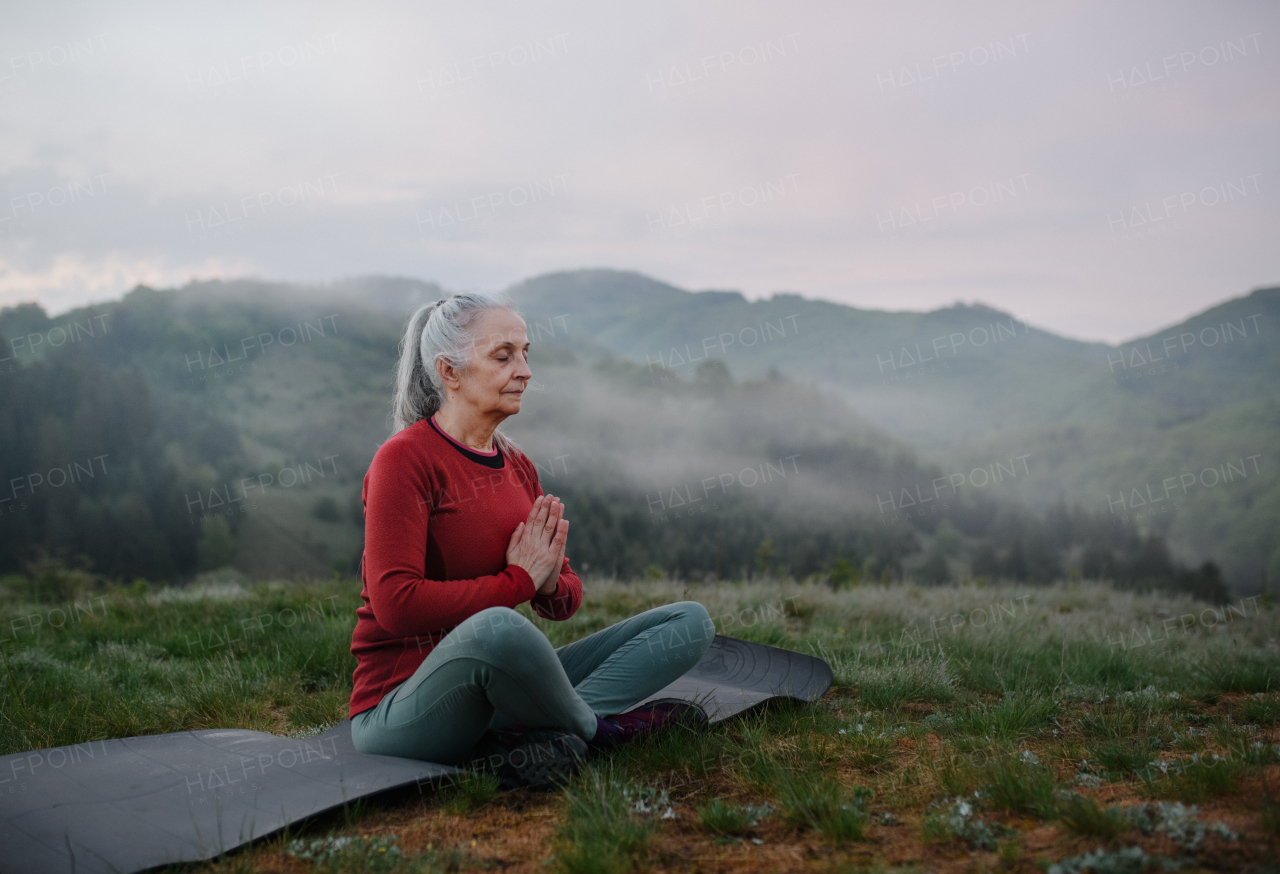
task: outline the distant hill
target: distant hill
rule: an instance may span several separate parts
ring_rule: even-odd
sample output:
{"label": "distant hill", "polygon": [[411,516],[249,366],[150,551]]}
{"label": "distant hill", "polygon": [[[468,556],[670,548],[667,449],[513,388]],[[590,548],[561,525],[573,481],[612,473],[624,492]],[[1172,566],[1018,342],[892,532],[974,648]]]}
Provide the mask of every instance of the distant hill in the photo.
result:
{"label": "distant hill", "polygon": [[[791,294],[750,302],[734,291],[687,292],[634,273],[595,270],[539,276],[510,289],[533,323],[560,320],[578,347],[689,375],[703,358],[719,358],[738,376],[759,377],[774,369],[790,378],[836,389],[871,423],[954,472],[972,471],[1001,459],[1028,455],[1029,475],[1001,483],[999,492],[1042,509],[1062,500],[1096,510],[1126,514],[1144,529],[1167,534],[1176,554],[1195,563],[1214,557],[1242,589],[1255,590],[1265,569],[1272,580],[1280,576],[1280,485],[1273,448],[1280,445],[1275,409],[1280,397],[1280,288],[1260,289],[1145,337],[1114,346],[1060,338],[988,307],[958,305],[925,313],[868,311]],[[1231,482],[1193,487],[1171,499],[1132,509],[1133,488],[1217,467]],[[1249,478],[1234,473],[1249,458]]]}
{"label": "distant hill", "polygon": [[[694,577],[746,568],[940,581],[966,575],[1043,579],[1072,574],[1213,590],[1212,571],[1179,571],[1158,533],[1168,532],[1175,555],[1193,563],[1220,560],[1246,591],[1273,552],[1277,508],[1265,450],[1244,450],[1275,438],[1277,418],[1265,378],[1226,386],[1242,363],[1214,360],[1215,348],[1247,351],[1242,361],[1273,368],[1273,358],[1248,358],[1274,320],[1275,289],[1244,300],[1261,314],[1220,346],[1185,344],[1187,394],[1138,379],[1132,350],[1059,338],[990,308],[960,305],[928,313],[876,313],[784,293],[754,303],[731,291],[688,292],[633,273],[595,270],[537,276],[510,289],[529,322],[536,376],[523,413],[506,426],[539,467],[545,487],[579,506],[571,558],[583,566],[631,576],[652,566]],[[0,534],[0,567],[20,568],[34,547],[92,556],[100,572],[168,577],[231,561],[253,573],[324,575],[357,567],[362,536],[358,486],[375,449],[385,437],[392,368],[404,319],[413,307],[446,294],[438,285],[404,278],[361,277],[318,287],[247,281],[193,283],[170,292],[139,288],[120,301],[51,318],[34,305],[0,311],[0,335],[13,341],[0,381],[2,474],[16,478],[108,450],[105,477],[62,492],[45,486]],[[1189,493],[1174,511],[1154,517],[1113,513],[1115,496],[1181,471],[1196,453],[1251,457],[1250,477]],[[1239,316],[1229,306],[1186,329],[1201,331]],[[76,342],[56,342],[69,329]]]}

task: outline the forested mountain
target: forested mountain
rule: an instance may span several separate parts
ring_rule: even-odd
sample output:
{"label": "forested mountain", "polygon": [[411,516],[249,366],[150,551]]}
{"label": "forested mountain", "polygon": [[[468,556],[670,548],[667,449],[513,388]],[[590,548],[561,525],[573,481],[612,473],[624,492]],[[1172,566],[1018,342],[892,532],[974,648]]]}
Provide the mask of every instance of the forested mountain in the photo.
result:
{"label": "forested mountain", "polygon": [[988,307],[958,305],[925,313],[874,312],[785,294],[750,302],[734,291],[690,293],[629,272],[582,271],[536,277],[512,289],[532,323],[562,319],[579,345],[687,374],[705,357],[721,358],[737,376],[759,377],[775,368],[786,377],[834,389],[868,420],[958,476],[1016,457],[1027,456],[1026,476],[1005,478],[990,492],[1043,512],[1064,502],[1166,536],[1177,556],[1195,564],[1214,558],[1242,590],[1256,591],[1264,571],[1273,580],[1280,574],[1280,486],[1274,450],[1280,443],[1280,288],[1264,288],[1144,337],[1113,346],[1063,339]]}
{"label": "forested mountain", "polygon": [[[1051,432],[1020,442],[1010,436],[1059,427],[1123,429],[1124,411],[1146,410],[1141,428],[1185,429],[1235,408],[1211,410],[1179,424],[1161,424],[1157,412],[1173,402],[1135,382],[1090,389],[1078,375],[1105,370],[1108,347],[1063,340],[984,307],[956,307],[925,314],[868,312],[784,294],[752,304],[733,292],[686,292],[634,274],[586,271],[540,277],[511,289],[529,323],[535,380],[522,413],[504,426],[537,464],[544,488],[565,498],[573,524],[569,558],[585,571],[634,575],[658,570],[696,579],[761,570],[851,578],[948,580],[967,574],[1045,581],[1064,574],[1108,578],[1127,584],[1177,586],[1221,598],[1213,568],[1179,569],[1162,538],[1063,487],[1041,495],[1049,476],[1071,472],[1069,451],[1050,456]],[[195,283],[172,291],[137,288],[121,301],[51,317],[31,305],[0,311],[0,473],[8,485],[0,503],[0,573],[21,571],[43,555],[89,563],[96,572],[118,578],[174,579],[231,562],[252,574],[315,575],[356,570],[362,541],[359,486],[373,452],[386,437],[391,375],[402,322],[412,306],[444,294],[429,282],[372,277],[313,288],[247,281]],[[1265,450],[1252,477],[1268,484]],[[1211,388],[1201,391],[1201,407],[1223,396]],[[1211,547],[1202,556],[1229,560]],[[1221,379],[1211,368],[1196,379]]]}

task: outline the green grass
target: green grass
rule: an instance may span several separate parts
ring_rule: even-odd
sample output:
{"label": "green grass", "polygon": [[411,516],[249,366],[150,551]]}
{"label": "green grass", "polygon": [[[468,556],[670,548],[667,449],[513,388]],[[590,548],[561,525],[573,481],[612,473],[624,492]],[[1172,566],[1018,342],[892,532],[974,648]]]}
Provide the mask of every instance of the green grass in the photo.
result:
{"label": "green grass", "polygon": [[1256,697],[1252,697],[1245,701],[1237,710],[1239,721],[1245,723],[1254,723],[1269,727],[1280,725],[1280,698],[1274,697],[1265,697],[1259,693]]}
{"label": "green grass", "polygon": [[980,750],[981,756],[953,755],[935,766],[934,777],[939,786],[949,794],[961,797],[978,795],[984,808],[1046,818],[1052,816],[1055,805],[1054,794],[1057,785],[1051,770],[1016,753]]}
{"label": "green grass", "polygon": [[857,687],[862,705],[874,709],[891,708],[908,701],[945,702],[953,697],[956,681],[953,669],[946,658],[931,654],[919,657],[904,653],[876,654],[858,653],[846,655],[838,650],[830,652],[819,648],[818,652],[831,662],[836,681],[842,684]]}
{"label": "green grass", "polygon": [[981,790],[986,803],[993,809],[1045,818],[1052,817],[1055,807],[1054,791],[1057,786],[1053,774],[1048,768],[1010,756],[995,759],[984,770]]}
{"label": "green grass", "polygon": [[9,628],[9,641],[0,645],[4,708],[0,709],[0,754],[98,739],[235,725],[266,730],[278,725],[277,712],[282,711],[295,727],[330,725],[347,716],[354,659],[349,652],[354,609],[359,600],[351,586],[334,583],[245,587],[212,583],[198,588],[166,589],[141,599],[119,592],[87,595],[62,607],[11,601],[0,606],[0,623]]}
{"label": "green grass", "polygon": [[1159,749],[1159,745],[1146,738],[1133,738],[1135,739],[1110,741],[1096,746],[1088,757],[1090,762],[1095,762],[1110,772],[1122,775],[1139,772],[1147,766]]}
{"label": "green grass", "polygon": [[849,761],[860,770],[871,773],[881,773],[892,769],[895,758],[894,753],[894,741],[892,737],[882,737],[868,733],[856,735],[845,744],[849,750]]}
{"label": "green grass", "polygon": [[1113,840],[1131,829],[1132,825],[1120,808],[1115,806],[1103,807],[1097,804],[1093,799],[1074,793],[1071,798],[1061,803],[1058,807],[1057,813],[1060,820],[1072,833],[1082,836]]}
{"label": "green grass", "polygon": [[866,797],[855,790],[853,794],[848,794],[839,783],[829,777],[805,774],[796,776],[783,776],[778,787],[778,796],[783,806],[785,818],[792,823],[813,829],[835,844],[863,839],[869,817],[863,806]]}
{"label": "green grass", "polygon": [[1048,723],[1057,710],[1057,703],[1049,698],[1024,693],[1008,695],[996,704],[981,703],[964,709],[957,716],[953,728],[957,733],[986,737],[1005,742],[1016,742],[1031,735]]}
{"label": "green grass", "polygon": [[772,805],[746,805],[731,803],[717,796],[706,804],[698,808],[699,822],[709,830],[718,834],[732,836],[741,836],[750,832],[773,811]]}
{"label": "green grass", "polygon": [[1139,735],[1145,735],[1149,733],[1147,713],[1142,709],[1109,710],[1091,714],[1081,719],[1079,724],[1080,730],[1085,736],[1111,740],[1127,740]]}
{"label": "green grass", "polygon": [[557,832],[556,859],[566,874],[619,874],[645,862],[656,825],[654,818],[640,811],[636,802],[642,788],[621,778],[608,765],[586,767],[565,790],[567,823]]}
{"label": "green grass", "polygon": [[1280,798],[1270,781],[1264,773],[1260,780],[1263,790],[1263,797],[1261,801],[1262,823],[1265,831],[1270,834],[1280,836]]}
{"label": "green grass", "polygon": [[468,814],[484,806],[498,795],[500,788],[499,778],[491,773],[465,771],[448,779],[441,787],[440,791],[445,803],[444,807],[451,812],[460,815]]}
{"label": "green grass", "polygon": [[[1129,831],[1116,810],[1061,789],[1126,785],[1153,798],[1201,805],[1221,799],[1253,812],[1261,829],[1280,828],[1280,797],[1264,802],[1251,794],[1280,745],[1280,693],[1248,690],[1276,673],[1280,658],[1267,642],[1280,636],[1280,611],[1264,611],[1214,632],[1195,629],[1157,646],[1124,650],[1106,642],[1164,609],[1180,615],[1197,607],[1169,596],[1110,593],[1097,587],[1064,585],[1040,589],[863,585],[840,590],[783,580],[699,586],[661,580],[627,585],[588,579],[588,598],[571,622],[532,621],[558,646],[654,606],[688,598],[701,600],[713,617],[762,617],[726,632],[826,657],[832,664],[836,685],[823,701],[807,706],[778,699],[711,727],[675,726],[594,762],[566,786],[546,794],[499,792],[491,776],[471,775],[409,801],[348,805],[329,833],[304,826],[299,841],[352,836],[325,860],[307,860],[308,870],[450,870],[506,866],[505,849],[483,846],[485,835],[511,833],[513,823],[554,823],[535,857],[550,871],[605,872],[687,868],[718,853],[750,854],[781,842],[798,858],[827,858],[833,871],[856,865],[873,871],[887,843],[919,842],[922,870],[938,866],[958,850],[1017,851],[1025,820],[1061,821],[1065,840],[1116,841]],[[32,600],[26,587],[0,592],[0,731],[0,754],[113,737],[215,727],[242,727],[301,736],[317,733],[346,715],[354,660],[348,651],[360,584],[350,579],[298,585],[210,579],[184,589],[152,585],[81,591],[77,603]],[[218,862],[210,870],[288,870],[285,840],[263,843]],[[1002,624],[954,629],[936,620],[995,603],[1026,604]],[[435,824],[429,835],[379,825],[407,803],[423,805],[415,820]],[[396,832],[400,854],[364,839]],[[31,623],[58,608],[75,621]],[[1016,866],[1040,862],[1027,851]],[[1079,853],[1072,843],[1052,858]],[[933,621],[937,639],[921,641]]]}
{"label": "green grass", "polygon": [[1249,769],[1248,765],[1238,760],[1226,759],[1201,758],[1188,762],[1178,762],[1166,773],[1151,767],[1146,773],[1146,791],[1152,798],[1171,799],[1194,804],[1202,803],[1217,797],[1234,794],[1237,790],[1241,776]]}

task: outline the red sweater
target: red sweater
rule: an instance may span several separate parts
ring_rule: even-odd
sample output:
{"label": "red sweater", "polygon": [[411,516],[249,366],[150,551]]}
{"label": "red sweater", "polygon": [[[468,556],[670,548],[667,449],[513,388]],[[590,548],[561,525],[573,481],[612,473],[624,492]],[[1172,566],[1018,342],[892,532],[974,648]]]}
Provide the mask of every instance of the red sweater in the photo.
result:
{"label": "red sweater", "polygon": [[349,713],[353,716],[378,704],[384,695],[409,678],[446,633],[480,610],[495,606],[514,607],[528,600],[540,617],[564,621],[575,613],[583,599],[581,581],[564,560],[555,594],[538,596],[532,579],[523,568],[506,563],[505,552],[512,532],[528,515],[536,497],[543,493],[533,464],[521,452],[480,454],[446,437],[431,420],[422,420],[392,436],[379,448],[364,479],[365,545],[362,563],[363,591],[350,651],[358,658]]}

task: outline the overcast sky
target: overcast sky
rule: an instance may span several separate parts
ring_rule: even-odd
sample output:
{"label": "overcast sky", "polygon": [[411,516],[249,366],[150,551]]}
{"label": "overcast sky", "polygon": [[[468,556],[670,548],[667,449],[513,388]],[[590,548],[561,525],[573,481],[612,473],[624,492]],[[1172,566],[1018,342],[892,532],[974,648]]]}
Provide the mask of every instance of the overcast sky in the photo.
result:
{"label": "overcast sky", "polygon": [[688,289],[738,289],[753,299],[782,290],[877,309],[929,309],[959,300],[985,302],[1067,336],[1113,341],[1148,332],[1280,277],[1280,3],[1266,2],[1028,3],[485,3],[27,3],[7,5],[0,57],[0,306],[36,299],[53,311],[118,296],[141,281],[161,288],[214,276],[320,281],[371,273],[417,276],[453,288],[498,288],[540,272],[585,267],[631,268]]}

